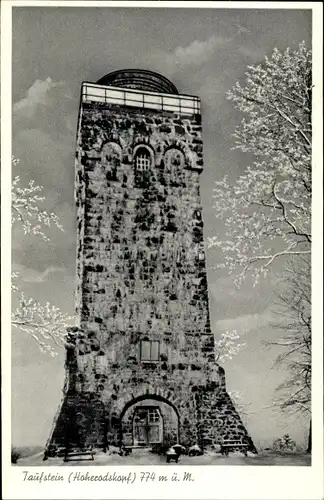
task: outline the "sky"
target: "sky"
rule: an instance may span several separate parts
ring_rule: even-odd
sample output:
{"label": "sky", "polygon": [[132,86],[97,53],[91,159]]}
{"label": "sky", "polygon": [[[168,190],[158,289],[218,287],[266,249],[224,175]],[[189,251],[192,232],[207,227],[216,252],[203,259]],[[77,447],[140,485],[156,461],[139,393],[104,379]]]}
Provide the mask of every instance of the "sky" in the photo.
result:
{"label": "sky", "polygon": [[[181,93],[200,96],[202,104],[202,111],[205,170],[201,176],[201,191],[206,237],[217,234],[220,227],[213,214],[212,199],[214,182],[227,174],[234,180],[254,159],[232,149],[235,141],[232,135],[241,118],[225,94],[238,80],[243,81],[247,65],[260,63],[274,49],[296,48],[303,40],[311,47],[311,10],[159,8],[13,7],[12,74],[13,125],[13,154],[20,159],[19,165],[13,168],[13,175],[19,175],[25,186],[31,178],[44,187],[44,207],[60,216],[65,232],[49,229],[50,243],[46,243],[33,236],[24,236],[20,227],[13,227],[12,246],[12,267],[20,272],[20,289],[41,302],[49,301],[70,314],[74,313],[76,234],[76,212],[74,202],[74,159],[76,128],[81,82],[86,81],[95,82],[104,75],[117,69],[138,68],[155,71],[170,79]],[[219,254],[213,249],[207,249],[211,323],[217,339],[223,331],[236,329],[246,347],[225,365],[228,391],[241,391],[247,412],[244,421],[257,446],[270,443],[287,432],[300,444],[304,444],[308,430],[301,418],[291,418],[269,408],[275,396],[275,388],[285,377],[285,370],[272,367],[278,351],[265,348],[264,341],[277,339],[280,333],[271,326],[275,318],[276,286],[275,272],[253,289],[248,282],[239,290],[234,288],[233,278],[218,268]],[[64,351],[60,350],[55,358],[41,353],[35,341],[24,332],[13,328],[12,337],[12,441],[14,445],[45,445],[62,396],[64,373]]]}

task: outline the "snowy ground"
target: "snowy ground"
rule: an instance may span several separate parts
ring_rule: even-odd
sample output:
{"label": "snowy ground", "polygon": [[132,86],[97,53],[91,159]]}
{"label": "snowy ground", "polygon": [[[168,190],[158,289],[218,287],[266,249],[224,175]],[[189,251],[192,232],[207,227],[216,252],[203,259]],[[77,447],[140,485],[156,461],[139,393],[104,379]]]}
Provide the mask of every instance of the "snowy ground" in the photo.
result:
{"label": "snowy ground", "polygon": [[[53,458],[43,462],[43,453],[21,459],[18,461],[17,466],[50,466],[54,467],[59,466],[86,466],[125,465],[130,466],[135,465],[170,465],[173,467],[177,465],[173,462],[166,464],[166,458],[152,453],[146,450],[134,450],[132,454],[127,456],[120,456],[117,454],[108,454],[100,453],[95,456],[95,460],[81,459],[74,459],[66,463],[62,458]],[[228,458],[218,454],[207,454],[197,457],[180,456],[178,465],[230,465],[249,466],[253,465],[268,466],[311,466],[311,455],[302,453],[286,454],[279,455],[269,452],[260,452],[258,455],[246,457],[240,454],[230,454]]]}

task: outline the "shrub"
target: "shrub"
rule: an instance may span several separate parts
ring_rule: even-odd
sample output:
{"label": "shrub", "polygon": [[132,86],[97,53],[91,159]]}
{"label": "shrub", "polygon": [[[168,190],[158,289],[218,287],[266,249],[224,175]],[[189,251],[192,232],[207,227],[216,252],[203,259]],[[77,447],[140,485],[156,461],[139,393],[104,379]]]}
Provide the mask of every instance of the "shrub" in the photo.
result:
{"label": "shrub", "polygon": [[286,433],[283,437],[276,439],[273,443],[273,449],[278,452],[296,451],[296,442],[290,438],[291,437],[287,434]]}
{"label": "shrub", "polygon": [[21,458],[21,454],[20,453],[16,448],[12,448],[11,451],[11,462],[12,464],[16,464],[19,458]]}

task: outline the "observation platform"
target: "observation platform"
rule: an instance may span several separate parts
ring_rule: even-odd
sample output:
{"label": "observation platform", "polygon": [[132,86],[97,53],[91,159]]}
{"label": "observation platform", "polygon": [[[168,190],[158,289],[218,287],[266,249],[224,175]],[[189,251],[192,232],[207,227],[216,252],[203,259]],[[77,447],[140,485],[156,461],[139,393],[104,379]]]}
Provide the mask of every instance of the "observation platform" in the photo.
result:
{"label": "observation platform", "polygon": [[189,115],[200,114],[200,100],[197,96],[184,95],[180,95],[174,85],[167,79],[159,74],[144,70],[122,70],[111,73],[100,79],[97,83],[85,82],[82,83],[81,97],[82,103],[86,103],[93,102],[111,104],[164,111],[170,112],[183,115]]}

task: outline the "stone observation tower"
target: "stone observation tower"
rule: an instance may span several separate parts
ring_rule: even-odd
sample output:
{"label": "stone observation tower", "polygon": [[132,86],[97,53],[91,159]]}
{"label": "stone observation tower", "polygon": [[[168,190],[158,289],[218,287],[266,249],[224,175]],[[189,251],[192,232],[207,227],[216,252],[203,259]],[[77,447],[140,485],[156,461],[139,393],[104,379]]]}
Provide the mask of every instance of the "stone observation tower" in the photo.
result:
{"label": "stone observation tower", "polygon": [[161,75],[145,70],[124,70],[111,73],[94,83],[82,83],[77,137],[75,191],[77,210],[77,266],[76,311],[80,327],[69,329],[66,345],[66,377],[64,397],[47,444],[46,456],[53,456],[67,447],[79,449],[88,446],[106,450],[110,445],[132,447],[174,444],[212,446],[226,439],[241,439],[254,451],[253,444],[226,391],[224,370],[215,362],[214,339],[210,323],[199,177],[203,169],[200,102],[197,97],[179,94],[174,85]]}

